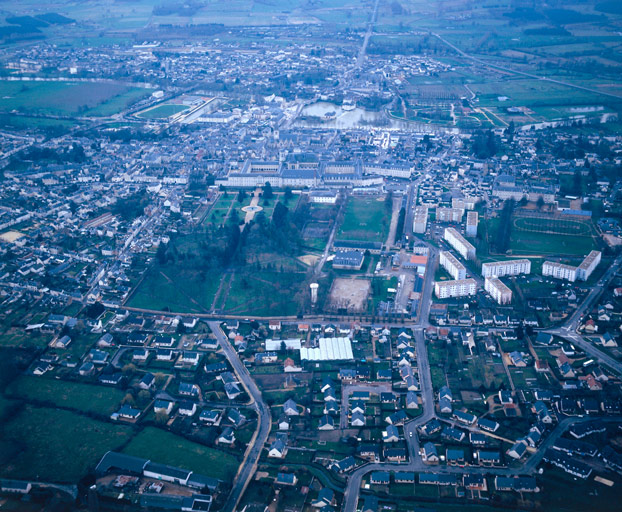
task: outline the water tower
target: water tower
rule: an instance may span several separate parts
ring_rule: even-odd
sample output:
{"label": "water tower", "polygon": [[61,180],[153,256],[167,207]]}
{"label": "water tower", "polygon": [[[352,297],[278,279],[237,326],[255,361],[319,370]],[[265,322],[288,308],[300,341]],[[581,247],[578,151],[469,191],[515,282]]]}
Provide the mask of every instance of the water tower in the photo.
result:
{"label": "water tower", "polygon": [[317,301],[317,297],[318,287],[319,287],[318,283],[312,283],[310,284],[311,296],[311,301],[312,305],[315,305]]}

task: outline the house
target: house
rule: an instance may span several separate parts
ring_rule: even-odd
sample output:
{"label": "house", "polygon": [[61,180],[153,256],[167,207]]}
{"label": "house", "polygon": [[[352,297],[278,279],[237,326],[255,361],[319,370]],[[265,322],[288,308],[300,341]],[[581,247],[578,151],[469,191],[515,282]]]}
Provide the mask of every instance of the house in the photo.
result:
{"label": "house", "polygon": [[393,447],[385,447],[383,450],[383,455],[386,461],[391,462],[405,462],[407,459],[407,453],[406,448],[400,447],[395,448]]}
{"label": "house", "polygon": [[368,495],[364,497],[364,501],[360,512],[380,512],[378,497],[373,495]]}
{"label": "house", "polygon": [[270,447],[268,453],[268,457],[273,458],[282,458],[286,455],[287,451],[287,447],[285,442],[282,437],[277,437]]}
{"label": "house", "polygon": [[155,376],[151,373],[147,372],[143,377],[139,383],[140,388],[145,390],[149,390],[153,388],[155,384]]}
{"label": "house", "polygon": [[465,434],[462,430],[447,426],[445,426],[442,431],[442,436],[447,439],[454,442],[461,442],[465,439]]}
{"label": "house", "polygon": [[159,399],[154,402],[154,411],[157,415],[157,413],[164,413],[168,415],[172,412],[174,405],[174,401]]}
{"label": "house", "polygon": [[408,420],[408,417],[404,410],[399,410],[385,418],[385,421],[390,424],[398,426],[399,425],[403,425],[406,420]]}
{"label": "house", "polygon": [[94,373],[95,369],[95,367],[93,363],[89,361],[83,363],[80,367],[78,371],[79,375],[84,376],[88,376]]}
{"label": "house", "polygon": [[392,425],[388,425],[385,431],[382,432],[383,442],[387,443],[391,443],[399,441],[399,432],[396,426]]}
{"label": "house", "polygon": [[413,472],[396,471],[395,473],[394,471],[394,479],[396,483],[409,484],[414,484],[415,482],[415,473]]}
{"label": "house", "polygon": [[116,372],[112,373],[102,373],[99,378],[99,382],[103,384],[112,385],[119,385],[124,379],[124,375],[120,372]]}
{"label": "house", "polygon": [[379,461],[380,455],[380,450],[378,446],[374,444],[362,444],[358,450],[358,454],[360,457],[374,461]]}
{"label": "house", "polygon": [[338,402],[334,401],[327,401],[329,402],[325,402],[325,405],[323,411],[324,414],[337,415],[339,412],[339,407]]}
{"label": "house", "polygon": [[480,418],[477,422],[478,427],[483,430],[490,432],[496,432],[500,425],[496,421],[484,418]]}
{"label": "house", "polygon": [[420,428],[421,433],[426,436],[431,436],[442,430],[442,426],[438,419],[434,418],[429,421]]}
{"label": "house", "polygon": [[522,493],[525,492],[539,492],[535,477],[517,476],[515,477],[495,476],[495,487],[497,491],[513,491]]}
{"label": "house", "polygon": [[192,416],[196,413],[197,409],[197,405],[195,402],[187,401],[182,401],[179,405],[178,412],[182,415],[191,417]]}
{"label": "house", "polygon": [[533,409],[538,417],[538,420],[545,424],[549,424],[553,423],[553,418],[550,413],[548,408],[542,400],[539,400],[534,403]]}
{"label": "house", "polygon": [[109,355],[107,352],[101,350],[95,349],[91,349],[87,357],[95,364],[104,364],[107,362]]}
{"label": "house", "polygon": [[365,416],[360,412],[356,412],[352,414],[350,421],[351,426],[356,427],[361,427],[365,426]]}
{"label": "house", "polygon": [[290,426],[290,420],[289,418],[286,414],[282,413],[277,421],[277,423],[278,429],[281,431],[285,431],[289,430]]}
{"label": "house", "polygon": [[281,321],[277,320],[270,320],[268,326],[270,330],[274,332],[282,330],[281,329]]}
{"label": "house", "polygon": [[334,430],[335,426],[334,425],[334,421],[333,417],[327,414],[324,414],[320,419],[318,427],[319,430],[327,431],[328,430]]}
{"label": "house", "polygon": [[370,476],[370,484],[375,485],[389,485],[390,481],[390,473],[387,471],[373,471]]}
{"label": "house", "polygon": [[288,416],[296,416],[300,415],[300,413],[298,409],[298,406],[294,400],[290,399],[288,399],[283,406],[283,412]]}
{"label": "house", "polygon": [[279,472],[274,482],[278,485],[283,485],[292,486],[296,485],[298,480],[295,474],[291,473],[283,473]]}
{"label": "house", "polygon": [[509,355],[510,360],[513,365],[517,367],[526,367],[527,363],[521,353],[517,351],[512,351]]}
{"label": "house", "polygon": [[142,348],[140,349],[136,349],[133,351],[132,360],[135,362],[145,362],[149,358],[150,352],[148,349]]}
{"label": "house", "polygon": [[429,464],[437,464],[439,461],[438,453],[435,445],[431,442],[427,442],[423,444],[421,456],[423,461]]}
{"label": "house", "polygon": [[475,457],[479,462],[480,465],[487,466],[497,466],[501,465],[501,456],[500,452],[496,451],[488,450],[479,450],[475,452]]}
{"label": "house", "polygon": [[0,479],[0,492],[11,494],[28,494],[32,488],[32,484],[30,482],[14,480],[6,479]]}
{"label": "house", "polygon": [[199,416],[199,420],[203,423],[214,426],[219,426],[222,416],[222,411],[217,409],[213,409],[211,410],[203,410]]}
{"label": "house", "polygon": [[235,435],[233,429],[230,427],[225,427],[219,436],[217,440],[218,444],[231,445],[235,444]]}
{"label": "house", "polygon": [[508,390],[503,390],[503,389],[498,392],[498,397],[501,404],[504,405],[512,404],[513,403],[513,399],[512,392]]}
{"label": "house", "polygon": [[539,332],[535,340],[536,343],[543,345],[551,345],[553,341],[553,335],[548,333],[543,332]]}
{"label": "house", "polygon": [[519,461],[525,454],[527,450],[527,442],[524,440],[517,440],[512,447],[507,450],[507,455]]}
{"label": "house", "polygon": [[419,483],[423,485],[451,486],[457,486],[457,476],[453,474],[427,473],[419,473]]}
{"label": "house", "polygon": [[323,488],[319,493],[317,498],[311,501],[311,505],[315,508],[320,508],[320,509],[334,505],[335,500],[334,495],[334,491],[328,488]]}
{"label": "house", "polygon": [[487,443],[487,436],[483,434],[476,432],[470,432],[469,435],[469,440],[472,445],[477,446],[485,446]]}
{"label": "house", "polygon": [[334,463],[329,468],[340,473],[344,473],[353,469],[356,467],[356,461],[353,456],[349,456],[339,461]]}
{"label": "house", "polygon": [[408,391],[406,394],[405,403],[407,409],[417,409],[419,408],[418,397],[416,393],[412,391]]}
{"label": "house", "polygon": [[588,465],[575,459],[559,451],[548,448],[544,453],[543,459],[544,461],[556,466],[568,473],[572,475],[586,480],[592,472],[592,468]]}
{"label": "house", "polygon": [[466,425],[470,425],[474,424],[477,420],[476,416],[470,413],[461,411],[454,411],[452,417],[453,415],[453,418],[457,420],[457,421]]}
{"label": "house", "polygon": [[61,348],[65,349],[71,344],[72,340],[68,335],[63,336],[57,340],[54,346],[57,348]]}
{"label": "house", "polygon": [[584,423],[578,423],[574,424],[569,428],[568,432],[576,439],[580,439],[589,435],[596,433],[602,433],[606,431],[606,426],[602,420],[594,420]]}
{"label": "house", "polygon": [[152,345],[163,348],[171,348],[175,346],[176,340],[171,336],[160,335],[156,335],[152,341]]}
{"label": "house", "polygon": [[233,400],[239,396],[242,392],[239,387],[237,383],[233,382],[226,382],[224,385],[225,392],[227,396],[230,400]]}
{"label": "house", "polygon": [[350,402],[351,413],[363,413],[364,415],[366,407],[364,402],[360,400],[354,400]]}
{"label": "house", "polygon": [[106,333],[98,340],[97,345],[98,347],[103,348],[107,348],[113,346],[114,342],[114,338],[113,337],[110,333]]}
{"label": "house", "polygon": [[464,450],[460,449],[452,448],[446,448],[446,460],[448,465],[465,465],[465,457]]}
{"label": "house", "polygon": [[198,397],[200,390],[199,386],[196,384],[181,381],[179,384],[178,389],[178,394],[185,396]]}
{"label": "house", "polygon": [[128,404],[124,404],[117,413],[119,417],[127,419],[135,419],[139,417],[141,413],[141,410],[132,407]]}
{"label": "house", "polygon": [[246,416],[241,413],[237,408],[229,408],[226,417],[228,421],[232,423],[235,429],[239,427],[246,421]]}
{"label": "house", "polygon": [[484,475],[480,474],[465,474],[463,477],[463,484],[466,489],[472,490],[483,491],[487,491],[487,481]]}
{"label": "house", "polygon": [[157,349],[156,352],[156,360],[159,361],[165,361],[169,362],[173,361],[174,358],[176,353],[173,350],[169,349]]}

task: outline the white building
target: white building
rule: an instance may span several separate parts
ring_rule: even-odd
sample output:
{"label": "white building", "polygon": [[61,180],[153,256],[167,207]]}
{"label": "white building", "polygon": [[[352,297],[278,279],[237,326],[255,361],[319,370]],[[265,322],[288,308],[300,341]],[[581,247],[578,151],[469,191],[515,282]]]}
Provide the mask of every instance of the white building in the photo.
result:
{"label": "white building", "polygon": [[529,274],[531,270],[531,262],[527,259],[519,259],[515,260],[510,260],[486,263],[482,264],[482,270],[481,272],[483,277],[497,277],[510,276],[524,274]]}
{"label": "white building", "polygon": [[438,207],[436,210],[436,220],[440,222],[461,222],[462,218],[464,214],[464,210],[457,208],[452,208]]}
{"label": "white building", "polygon": [[586,257],[583,261],[577,268],[577,278],[585,281],[589,278],[595,268],[597,267],[601,260],[601,252],[593,250]]}
{"label": "white building", "polygon": [[455,280],[462,280],[466,279],[466,268],[451,252],[447,251],[440,251],[440,263]]}
{"label": "white building", "polygon": [[475,280],[471,278],[470,279],[435,282],[435,294],[437,297],[442,299],[452,297],[457,297],[475,295],[477,290],[477,284]]}
{"label": "white building", "polygon": [[444,238],[464,259],[469,260],[475,258],[475,247],[462,236],[456,229],[450,227],[445,229],[444,234]]}
{"label": "white building", "polygon": [[476,197],[465,197],[463,198],[452,198],[452,208],[457,208],[465,210],[474,210],[475,206],[479,199]]}
{"label": "white building", "polygon": [[495,277],[487,277],[485,280],[485,289],[493,298],[497,302],[502,305],[511,303],[512,299],[512,291],[499,279]]}
{"label": "white building", "polygon": [[425,233],[427,228],[428,208],[425,206],[418,206],[415,208],[413,226],[413,231],[420,234]]}
{"label": "white building", "polygon": [[562,279],[567,280],[571,282],[575,281],[577,277],[577,267],[572,266],[556,262],[545,261],[542,268],[542,276],[550,276],[558,279]]}
{"label": "white building", "polygon": [[477,236],[478,222],[478,213],[474,211],[467,212],[466,229],[466,235],[473,237]]}

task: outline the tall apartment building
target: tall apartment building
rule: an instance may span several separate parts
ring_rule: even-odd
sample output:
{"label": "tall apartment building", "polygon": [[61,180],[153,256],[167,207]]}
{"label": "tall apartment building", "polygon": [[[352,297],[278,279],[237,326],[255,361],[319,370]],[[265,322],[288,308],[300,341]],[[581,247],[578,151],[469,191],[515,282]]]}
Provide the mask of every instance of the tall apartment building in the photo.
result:
{"label": "tall apartment building", "polygon": [[497,302],[502,305],[511,303],[512,299],[512,291],[499,279],[495,277],[487,277],[485,280],[485,289],[493,298]]}
{"label": "tall apartment building", "polygon": [[452,228],[446,228],[444,232],[444,238],[464,259],[469,260],[475,258],[475,247],[462,236],[456,229]]}
{"label": "tall apartment building", "polygon": [[475,206],[479,199],[476,197],[465,197],[463,198],[452,198],[452,208],[457,208],[465,210],[474,210]]}
{"label": "tall apartment building", "polygon": [[447,251],[440,251],[440,263],[455,280],[462,280],[466,279],[466,268],[451,252]]}
{"label": "tall apartment building", "polygon": [[427,228],[428,208],[425,206],[417,206],[414,212],[413,229],[414,233],[418,233],[420,234],[425,233]]}
{"label": "tall apartment building", "polygon": [[550,276],[558,279],[562,279],[567,280],[571,282],[575,281],[577,277],[577,267],[556,262],[544,261],[542,269],[542,276]]}
{"label": "tall apartment building", "polygon": [[474,211],[467,212],[466,229],[466,235],[474,237],[477,236],[478,222],[478,213]]}
{"label": "tall apartment building", "polygon": [[569,280],[567,281],[573,282],[578,279],[586,281],[601,261],[601,252],[597,251],[591,251],[584,259],[578,267],[555,262],[545,261],[542,270],[543,276],[551,276],[555,278]]}
{"label": "tall apartment building", "polygon": [[522,274],[529,274],[531,270],[531,262],[527,259],[519,259],[515,260],[511,260],[495,262],[483,263],[481,272],[483,277],[497,277],[510,276]]}
{"label": "tall apartment building", "polygon": [[595,268],[597,267],[601,260],[601,252],[593,250],[586,257],[583,261],[577,268],[577,278],[585,281],[589,278]]}
{"label": "tall apartment building", "polygon": [[435,282],[435,295],[441,299],[453,297],[458,297],[475,295],[477,290],[477,284],[475,280],[471,278],[467,279]]}
{"label": "tall apartment building", "polygon": [[440,222],[461,222],[464,213],[463,209],[456,208],[436,207],[436,220]]}

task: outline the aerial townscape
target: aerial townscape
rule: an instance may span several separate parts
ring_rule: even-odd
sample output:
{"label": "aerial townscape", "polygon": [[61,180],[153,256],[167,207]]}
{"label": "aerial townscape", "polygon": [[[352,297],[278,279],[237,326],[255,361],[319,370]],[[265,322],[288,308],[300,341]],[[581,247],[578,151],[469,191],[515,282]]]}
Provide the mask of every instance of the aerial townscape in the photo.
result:
{"label": "aerial townscape", "polygon": [[0,511],[51,512],[493,512],[502,510],[544,512],[620,511],[622,490],[622,2],[615,0],[24,0],[0,4]]}

